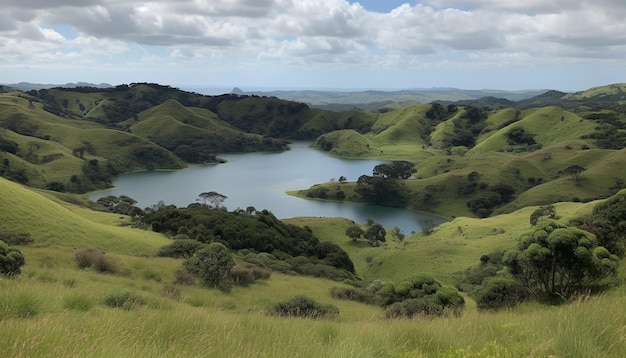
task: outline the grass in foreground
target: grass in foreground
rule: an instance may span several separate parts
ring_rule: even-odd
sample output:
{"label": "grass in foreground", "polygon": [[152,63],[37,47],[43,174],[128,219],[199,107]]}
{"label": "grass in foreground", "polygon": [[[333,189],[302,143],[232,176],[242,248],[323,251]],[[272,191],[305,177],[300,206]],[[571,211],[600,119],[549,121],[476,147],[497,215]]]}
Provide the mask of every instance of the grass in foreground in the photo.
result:
{"label": "grass in foreground", "polygon": [[[225,294],[218,291],[168,284],[169,276],[157,268],[150,276],[141,272],[153,267],[175,267],[176,261],[147,258],[118,259],[131,272],[122,277],[98,274],[59,264],[51,267],[30,251],[31,261],[18,279],[0,279],[0,329],[2,333],[1,355],[15,357],[79,356],[106,357],[154,356],[165,357],[321,357],[548,357],[622,357],[626,355],[626,304],[624,288],[604,295],[558,307],[527,304],[514,310],[494,313],[470,309],[458,318],[419,318],[411,320],[384,320],[379,308],[330,299],[328,289],[337,283],[316,279],[276,275],[266,282]],[[268,304],[296,294],[304,294],[339,307],[340,315],[335,319],[316,320],[272,317],[265,314]],[[105,298],[123,291],[139,298],[133,304],[118,308],[107,307]],[[180,291],[178,295],[163,289],[167,286]]]}

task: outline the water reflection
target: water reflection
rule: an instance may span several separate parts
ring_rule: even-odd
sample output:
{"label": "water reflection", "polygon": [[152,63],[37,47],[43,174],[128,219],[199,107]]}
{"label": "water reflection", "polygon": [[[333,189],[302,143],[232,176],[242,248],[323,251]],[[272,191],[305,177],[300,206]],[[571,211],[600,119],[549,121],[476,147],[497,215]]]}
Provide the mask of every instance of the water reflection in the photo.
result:
{"label": "water reflection", "polygon": [[281,153],[263,153],[225,154],[219,156],[229,161],[225,164],[196,166],[176,171],[159,171],[130,173],[119,176],[114,182],[115,188],[90,195],[92,200],[108,195],[127,195],[137,200],[140,207],[150,206],[160,201],[182,207],[194,202],[201,192],[215,191],[227,196],[224,205],[230,210],[252,206],[259,210],[266,209],[271,211],[279,218],[287,218],[303,216],[322,217],[345,217],[360,223],[365,223],[369,217],[387,227],[399,226],[405,234],[421,231],[419,220],[432,220],[438,224],[445,220],[436,216],[414,212],[403,209],[361,204],[331,202],[303,199],[287,195],[286,191],[307,188],[316,183],[324,182],[344,176],[350,181],[354,181],[364,174],[371,175],[373,167],[384,162],[376,160],[361,160],[343,159],[332,157],[323,152],[309,148],[307,142],[298,142],[292,145],[292,150]]}

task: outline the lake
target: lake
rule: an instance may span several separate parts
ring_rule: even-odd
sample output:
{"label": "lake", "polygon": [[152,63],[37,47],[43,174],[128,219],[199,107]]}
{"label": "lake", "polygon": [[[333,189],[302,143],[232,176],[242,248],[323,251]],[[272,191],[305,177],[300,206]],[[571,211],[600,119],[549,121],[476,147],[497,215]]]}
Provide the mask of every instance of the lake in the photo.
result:
{"label": "lake", "polygon": [[109,190],[95,192],[90,195],[91,201],[109,195],[126,195],[138,201],[137,206],[144,208],[155,204],[161,200],[168,204],[184,207],[195,202],[200,193],[214,191],[229,197],[222,203],[231,211],[238,208],[243,209],[252,206],[259,210],[267,209],[280,219],[304,216],[315,217],[344,217],[363,224],[370,218],[388,228],[398,226],[406,234],[421,231],[419,220],[432,220],[438,224],[446,220],[440,217],[423,213],[418,213],[404,209],[362,204],[333,202],[298,198],[286,194],[287,191],[310,188],[313,184],[325,182],[344,176],[350,181],[356,181],[360,175],[371,175],[373,167],[385,161],[369,160],[343,159],[330,156],[324,152],[307,147],[310,142],[294,142],[290,151],[278,153],[260,153],[220,154],[219,157],[228,160],[225,164],[193,166],[185,169],[174,171],[154,171],[123,174],[116,178],[113,183],[115,187]]}

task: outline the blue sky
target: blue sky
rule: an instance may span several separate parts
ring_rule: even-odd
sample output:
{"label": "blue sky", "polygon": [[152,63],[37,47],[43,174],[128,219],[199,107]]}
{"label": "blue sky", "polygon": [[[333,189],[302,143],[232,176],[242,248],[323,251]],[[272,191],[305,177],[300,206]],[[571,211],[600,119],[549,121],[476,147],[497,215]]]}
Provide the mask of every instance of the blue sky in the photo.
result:
{"label": "blue sky", "polygon": [[254,89],[386,89],[449,87],[472,89],[552,89],[575,91],[626,80],[626,0],[417,0],[406,1],[384,0],[142,0],[4,0],[0,17],[0,83],[29,82],[50,83],[85,82],[117,84],[135,82],[155,82],[180,87],[208,87]]}

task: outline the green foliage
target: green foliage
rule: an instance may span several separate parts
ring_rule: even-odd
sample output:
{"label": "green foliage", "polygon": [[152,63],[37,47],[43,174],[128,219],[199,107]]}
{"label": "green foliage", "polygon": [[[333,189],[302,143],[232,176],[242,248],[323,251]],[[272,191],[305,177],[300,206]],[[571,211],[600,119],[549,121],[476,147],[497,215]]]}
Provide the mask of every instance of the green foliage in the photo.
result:
{"label": "green foliage", "polygon": [[450,314],[459,315],[463,309],[465,301],[458,291],[454,288],[449,286],[444,286],[438,281],[427,275],[419,275],[394,285],[383,286],[375,293],[382,304],[387,307],[385,311],[386,317],[391,318],[411,317],[423,315],[429,315],[440,316],[446,314]]}
{"label": "green foliage", "polygon": [[533,212],[530,217],[530,225],[535,226],[539,220],[543,218],[547,218],[554,219],[556,216],[556,212],[555,208],[553,204],[548,204],[550,205],[545,205],[540,207]]}
{"label": "green foliage", "polygon": [[369,242],[371,246],[379,246],[381,242],[385,242],[386,240],[385,235],[386,237],[386,231],[382,225],[377,223],[373,223],[375,224],[369,226],[366,231],[364,235]]}
{"label": "green foliage", "polygon": [[353,241],[355,241],[360,238],[364,236],[364,232],[361,227],[355,224],[353,225],[352,225],[346,229],[346,236],[347,236]]}
{"label": "green foliage", "polygon": [[186,260],[183,264],[184,269],[188,272],[194,275],[200,279],[204,285],[210,288],[219,288],[220,290],[228,292],[232,286],[232,279],[230,275],[230,270],[236,265],[228,250],[223,244],[215,242],[209,244],[205,247],[195,252],[193,256]]}
{"label": "green foliage", "polygon": [[0,241],[2,241],[8,245],[28,245],[34,242],[30,234],[26,233],[17,233],[6,231],[0,231]]}
{"label": "green foliage", "polygon": [[406,197],[406,191],[399,179],[384,179],[383,177],[362,175],[357,179],[357,186],[355,190],[363,202],[379,205],[392,206],[405,206],[408,200]]}
{"label": "green foliage", "polygon": [[15,248],[9,246],[4,242],[0,240],[0,275],[9,276],[19,275],[21,272],[21,268],[25,263],[24,256],[21,251]]}
{"label": "green foliage", "polygon": [[563,173],[571,176],[574,181],[579,181],[581,178],[582,173],[586,170],[585,168],[579,165],[572,165],[562,170]]}
{"label": "green foliage", "polygon": [[597,238],[600,245],[605,247],[613,254],[623,257],[626,253],[626,191],[620,191],[620,192],[603,202],[596,205],[590,215],[574,220],[575,225],[582,229],[593,233]]}
{"label": "green foliage", "polygon": [[323,318],[333,318],[339,315],[339,311],[337,307],[329,304],[327,305],[321,304],[309,297],[302,295],[298,295],[288,300],[274,304],[270,308],[269,313],[273,315],[284,316],[310,318],[316,319]]}
{"label": "green foliage", "polygon": [[122,195],[118,197],[111,195],[99,198],[96,202],[96,204],[102,207],[106,211],[119,214],[126,215],[133,217],[140,217],[144,215],[143,210],[134,205],[137,204],[137,201],[125,195]]}
{"label": "green foliage", "polygon": [[193,256],[196,251],[205,246],[205,244],[199,241],[191,239],[176,239],[170,244],[162,247],[157,253],[158,256],[167,257],[180,258],[187,259]]}
{"label": "green foliage", "polygon": [[373,172],[373,177],[380,177],[384,179],[409,179],[416,170],[415,168],[415,164],[410,162],[404,161],[394,161],[391,163],[386,163],[380,164],[374,167]]}
{"label": "green foliage", "polygon": [[517,280],[507,277],[492,277],[485,281],[481,290],[477,292],[476,298],[477,306],[482,309],[497,309],[514,307],[522,301],[524,297],[523,288]]}
{"label": "green foliage", "polygon": [[512,274],[525,288],[531,296],[539,298],[555,298],[566,299],[590,290],[598,289],[602,280],[616,276],[619,261],[618,257],[609,253],[606,248],[599,246],[595,236],[588,232],[572,227],[568,227],[551,220],[543,220],[538,223],[534,230],[521,237],[516,250],[512,250],[506,253],[504,262]]}
{"label": "green foliage", "polygon": [[507,139],[509,145],[526,145],[530,146],[536,144],[533,134],[526,132],[522,127],[516,127],[508,131],[505,135]]}
{"label": "green foliage", "polygon": [[152,227],[156,231],[175,236],[183,226],[189,238],[205,243],[212,242],[220,242],[232,250],[239,250],[246,249],[261,253],[271,254],[276,250],[286,253],[288,257],[294,257],[303,256],[309,258],[317,264],[332,266],[339,270],[345,270],[351,277],[354,272],[354,265],[346,253],[336,244],[325,242],[320,242],[308,229],[284,223],[267,210],[259,211],[249,214],[243,213],[239,211],[229,212],[219,209],[212,209],[200,204],[192,204],[186,208],[164,207],[149,213],[142,219],[145,224]]}

